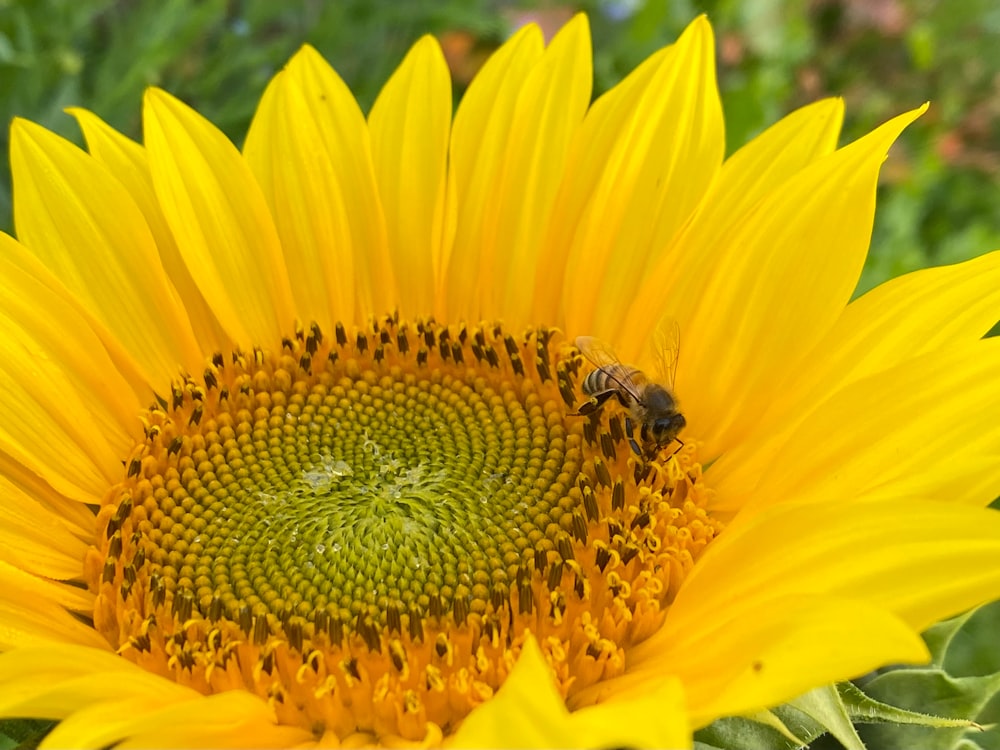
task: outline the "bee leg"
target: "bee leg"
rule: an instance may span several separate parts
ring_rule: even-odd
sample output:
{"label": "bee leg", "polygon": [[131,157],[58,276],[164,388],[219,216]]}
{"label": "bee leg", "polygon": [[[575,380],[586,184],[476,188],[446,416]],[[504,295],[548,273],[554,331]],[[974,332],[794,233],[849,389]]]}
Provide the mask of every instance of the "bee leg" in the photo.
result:
{"label": "bee leg", "polygon": [[656,458],[658,447],[655,441],[651,439],[646,424],[643,424],[640,431],[640,436],[645,448],[642,454],[644,460],[650,461]]}
{"label": "bee leg", "polygon": [[629,416],[625,416],[624,422],[625,430],[625,434],[628,439],[632,451],[639,457],[644,458],[644,455],[639,445],[634,436],[632,421]]}
{"label": "bee leg", "polygon": [[610,397],[616,394],[616,391],[612,389],[593,394],[590,398],[578,407],[577,415],[586,416],[599,410]]}
{"label": "bee leg", "polygon": [[683,441],[675,437],[673,441],[678,445],[670,454],[668,458],[673,456],[679,452],[685,445]]}

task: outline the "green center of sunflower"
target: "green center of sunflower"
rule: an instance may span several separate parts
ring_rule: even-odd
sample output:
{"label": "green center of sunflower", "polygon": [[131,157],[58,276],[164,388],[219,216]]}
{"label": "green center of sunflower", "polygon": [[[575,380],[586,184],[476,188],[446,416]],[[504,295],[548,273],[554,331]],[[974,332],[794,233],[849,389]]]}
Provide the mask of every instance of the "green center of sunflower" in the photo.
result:
{"label": "green center of sunflower", "polygon": [[272,704],[280,721],[344,739],[433,741],[452,731],[466,714],[500,688],[529,632],[539,640],[565,697],[625,670],[627,648],[655,631],[692,561],[719,529],[703,509],[704,489],[690,450],[648,461],[631,452],[620,407],[610,406],[585,418],[576,414],[585,367],[577,351],[543,328],[515,338],[498,326],[442,326],[429,321],[407,324],[389,318],[350,333],[340,324],[329,338],[315,326],[284,341],[281,350],[216,354],[200,379],[186,378],[145,416],[145,439],[127,460],[127,474],[99,515],[100,536],[86,564],[98,597],[94,624],[122,654],[147,668],[208,693],[247,688]]}

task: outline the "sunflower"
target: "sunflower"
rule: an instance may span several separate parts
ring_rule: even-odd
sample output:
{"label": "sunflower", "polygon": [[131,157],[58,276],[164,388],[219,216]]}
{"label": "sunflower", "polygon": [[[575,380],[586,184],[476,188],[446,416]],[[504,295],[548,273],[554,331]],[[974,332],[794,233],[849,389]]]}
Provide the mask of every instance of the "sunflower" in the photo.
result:
{"label": "sunflower", "polygon": [[433,38],[416,43],[365,118],[344,83],[311,47],[302,49],[267,87],[241,153],[211,124],[163,90],[147,92],[141,146],[85,111],[73,110],[88,143],[85,152],[29,121],[11,126],[17,239],[2,236],[0,399],[0,716],[60,719],[46,746],[401,745],[688,745],[691,731],[719,717],[751,713],[885,664],[926,660],[920,629],[994,596],[1000,584],[1000,517],[986,508],[1000,484],[1000,341],[983,339],[1000,307],[1000,253],[899,278],[851,302],[869,241],[879,167],[895,137],[922,111],[904,114],[840,149],[841,101],[821,101],[791,114],[726,160],[710,25],[703,18],[592,104],[588,21],[578,16],[545,47],[537,27],[522,28],[484,66],[453,115],[448,70]]}

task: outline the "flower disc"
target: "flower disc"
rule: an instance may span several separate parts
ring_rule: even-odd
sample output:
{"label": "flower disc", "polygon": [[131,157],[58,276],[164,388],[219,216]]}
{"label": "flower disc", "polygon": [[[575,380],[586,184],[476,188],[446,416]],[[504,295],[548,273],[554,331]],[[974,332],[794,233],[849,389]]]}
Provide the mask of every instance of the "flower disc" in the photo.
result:
{"label": "flower disc", "polygon": [[538,639],[565,697],[625,669],[627,648],[652,633],[694,558],[719,529],[697,501],[703,489],[689,450],[648,463],[632,455],[616,406],[585,419],[577,414],[582,358],[552,330],[536,329],[517,339],[498,326],[470,328],[385,319],[357,332],[338,325],[330,338],[315,326],[286,339],[276,355],[262,348],[215,355],[199,381],[186,377],[146,415],[145,439],[126,461],[126,475],[99,516],[100,540],[88,558],[88,576],[99,591],[94,623],[116,648],[137,663],[207,693],[243,687],[271,701],[281,721],[344,737],[432,739],[448,732],[502,684],[529,632]]}

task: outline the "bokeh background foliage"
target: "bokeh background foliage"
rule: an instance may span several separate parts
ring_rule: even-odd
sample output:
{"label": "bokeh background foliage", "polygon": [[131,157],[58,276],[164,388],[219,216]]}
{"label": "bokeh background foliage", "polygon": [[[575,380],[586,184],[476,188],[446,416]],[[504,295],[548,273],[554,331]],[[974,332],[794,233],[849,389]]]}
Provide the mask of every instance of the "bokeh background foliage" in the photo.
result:
{"label": "bokeh background foliage", "polygon": [[[139,137],[141,92],[148,85],[159,85],[188,101],[240,144],[259,96],[271,75],[306,41],[316,46],[338,69],[366,109],[411,43],[425,32],[437,35],[446,50],[459,93],[485,57],[518,23],[533,19],[552,31],[579,9],[590,13],[594,35],[596,92],[606,90],[652,51],[671,41],[697,13],[708,13],[718,34],[719,68],[730,152],[792,108],[825,95],[840,94],[848,100],[845,140],[858,136],[896,113],[930,100],[932,110],[905,133],[886,166],[872,251],[859,291],[897,274],[922,266],[952,262],[1000,247],[1000,207],[996,187],[1000,166],[1000,6],[995,0],[605,0],[522,2],[507,0],[129,0],[0,0],[0,149],[7,153],[7,123],[12,116],[27,117],[79,142],[79,132],[62,108],[83,105],[129,135]],[[0,175],[0,229],[11,230],[10,181],[5,160]]]}
{"label": "bokeh background foliage", "polygon": [[[872,250],[858,292],[908,270],[965,259],[1000,246],[1000,1],[984,0],[555,0],[534,3],[499,0],[0,0],[0,151],[8,152],[7,124],[14,115],[29,118],[80,143],[80,133],[63,108],[77,105],[93,110],[119,130],[139,139],[141,94],[146,85],[160,85],[190,103],[241,144],[258,99],[271,75],[306,41],[317,47],[351,86],[365,110],[413,41],[426,32],[438,36],[452,70],[457,98],[484,59],[519,24],[533,19],[550,34],[579,10],[590,14],[595,48],[595,95],[609,88],[651,52],[672,41],[695,15],[707,12],[717,33],[719,76],[725,110],[729,153],[795,107],[829,94],[846,97],[845,143],[898,113],[930,100],[931,110],[904,133],[883,170]],[[988,722],[1000,720],[999,604],[927,634],[936,658],[930,667],[870,676],[864,687],[877,697],[913,709]],[[931,748],[1000,748],[1000,733],[875,727],[861,731],[870,748],[916,746]],[[50,724],[26,721],[0,725],[0,749],[35,746]],[[5,159],[0,166],[0,229],[11,231],[11,186]],[[817,740],[813,747],[837,746],[828,736]],[[716,746],[707,734],[704,747]]]}

